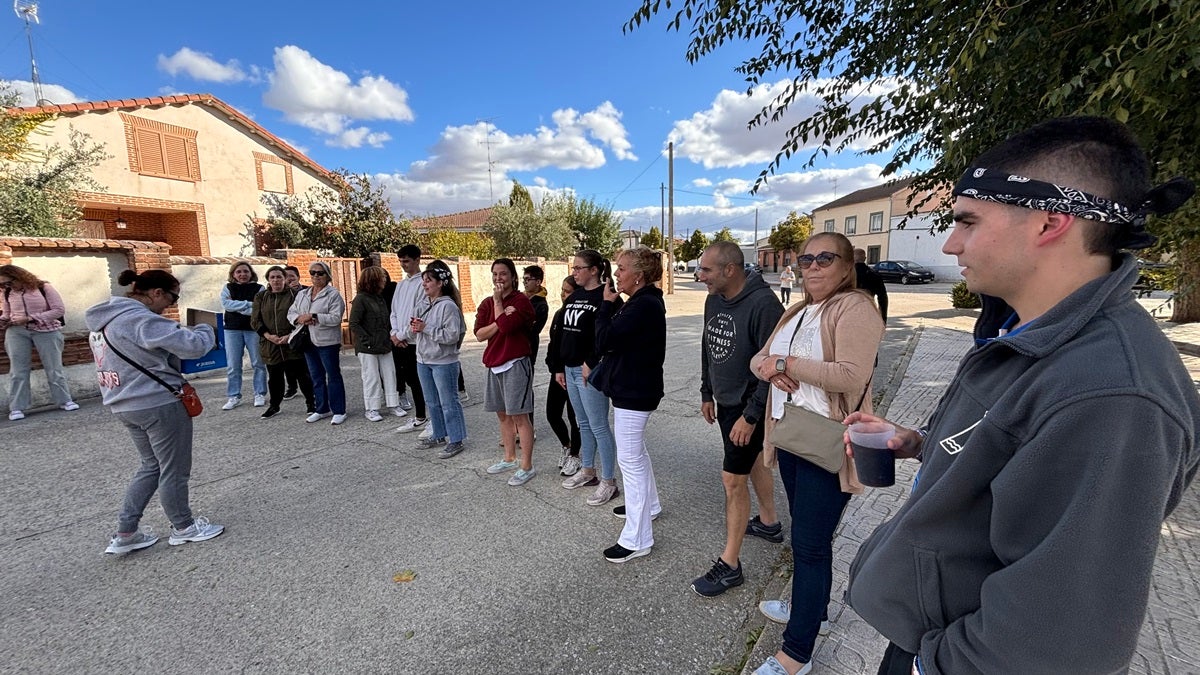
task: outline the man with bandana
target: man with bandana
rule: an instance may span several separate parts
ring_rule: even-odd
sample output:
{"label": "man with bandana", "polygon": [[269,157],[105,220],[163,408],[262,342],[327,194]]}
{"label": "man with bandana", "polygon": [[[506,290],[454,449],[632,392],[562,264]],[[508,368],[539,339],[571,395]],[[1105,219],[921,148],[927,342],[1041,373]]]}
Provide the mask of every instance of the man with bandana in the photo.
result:
{"label": "man with bandana", "polygon": [[[1182,204],[1195,189],[1183,178],[1150,190],[1150,163],[1125,125],[1104,119],[1077,117],[1049,121],[1007,139],[978,158],[954,188],[954,229],[942,250],[957,257],[969,290],[987,296],[988,308],[976,329],[976,347],[966,355],[926,427],[916,430],[899,428],[889,446],[897,457],[922,461],[907,503],[862,544],[850,572],[847,600],[854,610],[889,640],[880,674],[1065,673],[1125,673],[1133,657],[1146,608],[1161,523],[1172,511],[1197,471],[1200,398],[1175,349],[1130,292],[1139,272],[1134,257],[1119,250],[1143,248],[1155,241],[1144,229],[1146,215],[1167,213]],[[855,412],[845,422],[877,418]]]}

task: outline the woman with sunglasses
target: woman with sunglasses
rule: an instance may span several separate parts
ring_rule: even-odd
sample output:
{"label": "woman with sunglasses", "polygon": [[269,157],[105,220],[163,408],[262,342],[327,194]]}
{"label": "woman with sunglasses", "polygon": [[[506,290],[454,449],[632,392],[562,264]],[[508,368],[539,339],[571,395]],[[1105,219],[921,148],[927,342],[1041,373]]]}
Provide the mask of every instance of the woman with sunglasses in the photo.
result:
{"label": "woman with sunglasses", "polygon": [[288,312],[289,323],[295,327],[308,325],[312,347],[305,351],[304,355],[313,385],[315,409],[306,419],[309,424],[332,416],[331,424],[340,425],[347,419],[345,391],[340,368],[341,334],[341,323],[345,310],[345,301],[341,294],[331,283],[331,270],[324,262],[313,261],[308,270],[312,285],[298,294]]}
{"label": "woman with sunglasses", "polygon": [[287,284],[285,270],[279,266],[273,266],[266,272],[267,288],[254,297],[251,315],[251,326],[259,336],[259,349],[268,372],[269,405],[260,418],[267,419],[279,414],[281,403],[287,398],[286,383],[290,378],[303,394],[309,415],[315,411],[312,381],[308,374],[303,354],[292,349],[287,343],[292,327],[286,316],[297,294]]}
{"label": "woman with sunglasses", "polygon": [[267,404],[267,371],[260,354],[258,336],[251,326],[251,315],[254,298],[263,290],[263,286],[257,283],[257,274],[249,263],[241,261],[232,264],[229,270],[227,282],[221,289],[220,301],[224,310],[224,333],[227,364],[227,400],[221,410],[231,410],[240,405],[243,373],[243,353],[248,354],[253,373],[254,407],[260,407]]}
{"label": "woman with sunglasses", "polygon": [[[856,410],[872,412],[870,384],[879,342],[883,334],[883,322],[870,296],[857,289],[852,244],[840,233],[820,233],[809,238],[798,261],[803,282],[802,301],[785,312],[767,344],[751,360],[751,370],[760,379],[772,383],[767,405],[766,438],[770,438],[775,422],[783,417],[785,406],[796,406],[840,422]],[[814,643],[825,621],[832,582],[832,537],[851,495],[863,492],[852,462],[845,462],[836,474],[788,452],[778,452],[769,442],[764,443],[763,460],[767,466],[778,464],[791,512],[791,541],[794,563],[791,602],[768,601],[759,606],[768,617],[786,621],[782,648],[754,672],[758,675],[793,675],[810,672]]]}
{"label": "woman with sunglasses", "polygon": [[215,335],[211,326],[185,327],[162,313],[178,301],[180,284],[176,278],[163,270],[149,270],[139,274],[127,269],[118,276],[118,284],[133,287],[126,297],[115,297],[87,309],[85,317],[103,401],[130,433],[142,463],[127,489],[118,519],[117,531],[111,538],[105,553],[122,554],[151,546],[159,540],[149,528],[138,529],[144,510],[155,491],[172,526],[169,542],[172,546],[208,540],[221,534],[224,528],[201,517],[193,517],[190,507],[188,483],[192,467],[193,421],[180,398],[142,370],[152,373],[171,387],[179,388],[185,381],[179,370],[181,359],[202,357],[215,347]]}
{"label": "woman with sunglasses", "polygon": [[62,364],[62,355],[65,343],[62,330],[65,307],[60,294],[49,284],[23,268],[11,264],[0,266],[0,328],[5,328],[4,347],[10,361],[10,421],[24,420],[24,412],[31,404],[30,382],[33,350],[38,352],[55,403],[63,410],[73,411],[79,408],[72,398]]}
{"label": "woman with sunglasses", "polygon": [[[571,489],[595,485],[597,490],[587,499],[587,504],[595,506],[603,505],[620,494],[615,482],[616,460],[616,447],[609,420],[609,398],[586,381],[600,359],[596,349],[596,315],[604,301],[603,285],[611,283],[611,264],[596,250],[581,250],[576,254],[571,270],[579,288],[566,300],[559,355],[563,371],[555,373],[556,383],[566,388],[580,428],[582,469],[562,482],[562,488]],[[600,473],[598,477],[595,465],[597,453],[600,458]],[[619,297],[612,304],[614,311],[622,304]]]}

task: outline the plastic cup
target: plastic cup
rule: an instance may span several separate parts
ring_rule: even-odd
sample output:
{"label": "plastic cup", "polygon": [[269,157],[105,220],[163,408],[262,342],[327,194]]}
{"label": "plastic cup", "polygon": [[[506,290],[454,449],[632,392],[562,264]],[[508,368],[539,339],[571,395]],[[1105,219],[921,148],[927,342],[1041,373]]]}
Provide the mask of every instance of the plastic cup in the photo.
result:
{"label": "plastic cup", "polygon": [[893,452],[887,448],[887,442],[895,436],[895,426],[882,422],[860,422],[848,426],[854,461],[859,480],[864,486],[875,487],[889,487],[895,484],[895,458]]}

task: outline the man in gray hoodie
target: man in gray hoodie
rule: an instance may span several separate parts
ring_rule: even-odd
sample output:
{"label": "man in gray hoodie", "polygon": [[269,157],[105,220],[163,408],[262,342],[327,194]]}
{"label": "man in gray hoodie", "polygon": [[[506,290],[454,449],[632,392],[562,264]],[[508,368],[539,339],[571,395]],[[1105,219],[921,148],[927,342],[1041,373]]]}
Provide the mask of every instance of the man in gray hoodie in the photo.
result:
{"label": "man in gray hoodie", "polygon": [[[726,541],[724,549],[709,571],[692,583],[692,590],[706,597],[716,596],[744,581],[739,557],[744,535],[751,534],[775,543],[783,542],[783,532],[775,511],[773,494],[774,476],[759,460],[764,440],[763,414],[770,384],[756,378],[749,370],[750,360],[766,343],[783,313],[783,306],[759,273],[746,274],[742,250],[733,242],[718,242],[705,249],[699,264],[699,278],[708,288],[704,317],[705,322],[701,353],[701,411],[707,423],[719,422],[724,445],[723,480],[726,498]],[[750,520],[749,479],[753,483],[761,513]]]}
{"label": "man in gray hoodie", "polygon": [[[955,228],[942,250],[957,257],[969,290],[1002,300],[1010,309],[1000,326],[980,327],[976,348],[967,354],[928,424],[921,430],[900,429],[889,445],[898,457],[916,457],[923,462],[907,503],[863,544],[851,568],[847,599],[855,611],[891,641],[879,671],[886,674],[1061,673],[1123,673],[1129,668],[1145,613],[1162,521],[1172,512],[1197,471],[1200,398],[1175,349],[1130,293],[1139,271],[1132,255],[1119,250],[1145,248],[1155,240],[1143,229],[1147,215],[1172,211],[1195,192],[1189,181],[1177,179],[1150,190],[1151,165],[1127,127],[1107,119],[1079,117],[1045,122],[1004,141],[978,158],[953,189]],[[855,412],[845,420],[876,419]]]}

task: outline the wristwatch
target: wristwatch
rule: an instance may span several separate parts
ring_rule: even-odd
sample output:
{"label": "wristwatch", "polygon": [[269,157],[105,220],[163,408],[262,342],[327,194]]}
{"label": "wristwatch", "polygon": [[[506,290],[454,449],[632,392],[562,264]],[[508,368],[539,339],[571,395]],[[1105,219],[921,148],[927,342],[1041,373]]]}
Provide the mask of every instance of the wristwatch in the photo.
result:
{"label": "wristwatch", "polygon": [[786,373],[786,358],[777,358],[775,364],[775,369],[777,373]]}

